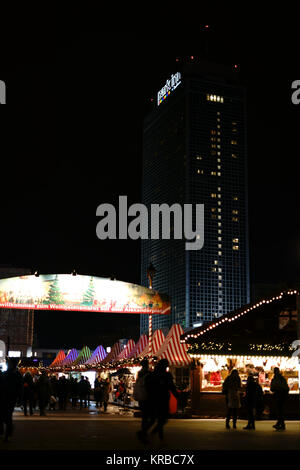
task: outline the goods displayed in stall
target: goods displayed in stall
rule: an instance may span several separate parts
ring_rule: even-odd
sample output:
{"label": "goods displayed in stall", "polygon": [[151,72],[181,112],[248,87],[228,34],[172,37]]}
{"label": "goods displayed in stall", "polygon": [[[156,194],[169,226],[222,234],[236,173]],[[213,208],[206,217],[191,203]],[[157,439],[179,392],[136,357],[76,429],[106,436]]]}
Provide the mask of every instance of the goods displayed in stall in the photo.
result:
{"label": "goods displayed in stall", "polygon": [[279,367],[283,376],[287,379],[290,391],[290,393],[299,393],[298,367],[299,369],[298,358],[294,357],[275,357],[259,356],[255,357],[247,356],[239,356],[235,357],[214,355],[212,356],[203,356],[198,359],[201,365],[200,371],[201,377],[201,391],[210,392],[221,392],[223,382],[232,369],[237,369],[239,373],[242,383],[245,387],[249,373],[254,375],[264,392],[270,392],[270,385],[273,375],[274,367]]}

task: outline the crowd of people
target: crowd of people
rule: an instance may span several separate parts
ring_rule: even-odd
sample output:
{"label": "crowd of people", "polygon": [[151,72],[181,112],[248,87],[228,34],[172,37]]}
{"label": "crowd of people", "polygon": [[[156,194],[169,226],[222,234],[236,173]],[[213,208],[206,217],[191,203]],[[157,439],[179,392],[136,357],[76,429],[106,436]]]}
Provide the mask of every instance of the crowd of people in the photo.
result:
{"label": "crowd of people", "polygon": [[[43,370],[39,376],[34,376],[28,371],[22,376],[17,367],[18,360],[14,358],[7,358],[7,372],[0,372],[0,435],[4,435],[4,442],[7,442],[12,433],[13,429],[12,415],[15,407],[18,406],[23,410],[24,416],[33,415],[35,410],[38,410],[40,416],[46,416],[46,411],[65,410],[70,402],[71,409],[80,408],[88,408],[90,405],[92,387],[87,377],[82,375],[79,380],[73,377],[68,379],[63,375],[58,378],[53,374],[49,376],[46,370]],[[103,407],[103,411],[106,412],[111,390],[110,378],[102,379],[96,377],[94,385],[94,399],[99,410]]]}
{"label": "crowd of people", "polygon": [[[255,430],[255,416],[260,416],[264,408],[263,390],[252,374],[249,374],[245,390],[242,389],[241,380],[237,370],[233,369],[223,383],[222,391],[226,398],[227,413],[226,420],[226,428],[230,430],[230,420],[232,419],[233,428],[236,429],[237,425],[237,421],[238,411],[241,406],[241,396],[243,392],[245,396],[245,401],[248,417],[248,422],[244,429],[249,430]],[[285,406],[288,398],[289,388],[286,380],[280,372],[279,367],[274,367],[274,376],[271,382],[271,392],[273,393],[274,405],[277,415],[277,422],[273,427],[278,430],[285,430],[285,423],[284,418]]]}
{"label": "crowd of people", "polygon": [[[4,434],[4,441],[7,442],[13,431],[12,415],[16,405],[21,406],[25,416],[32,415],[37,406],[41,416],[46,416],[46,410],[55,410],[57,405],[59,410],[66,410],[68,402],[74,410],[79,405],[79,409],[86,408],[90,405],[91,385],[87,377],[81,375],[80,380],[73,377],[69,379],[62,375],[59,379],[54,375],[49,376],[44,369],[35,381],[29,371],[22,376],[17,368],[18,361],[13,358],[8,358],[8,367],[5,373],[0,372],[0,435]],[[175,386],[172,375],[168,370],[169,363],[166,359],[162,359],[157,362],[152,372],[149,367],[148,359],[144,359],[141,363],[142,368],[138,374],[134,389],[133,398],[138,402],[141,413],[141,429],[137,432],[137,436],[144,444],[148,443],[148,433],[151,429],[151,434],[157,434],[160,440],[163,441],[164,435],[164,427],[168,420],[170,412],[170,396],[176,400],[180,398],[180,392]],[[225,425],[229,430],[231,420],[235,430],[237,426],[238,411],[241,406],[241,398],[243,394],[248,416],[248,422],[244,429],[249,430],[255,430],[255,418],[261,414],[264,408],[262,388],[251,373],[248,377],[246,388],[242,387],[241,380],[237,370],[233,369],[223,383],[223,393],[226,399],[227,412]],[[280,372],[279,368],[275,367],[271,385],[277,417],[277,421],[273,428],[277,430],[285,430],[284,413],[289,390],[287,382]],[[104,379],[97,376],[94,383],[94,399],[97,409],[103,408],[106,413],[112,388],[110,378]],[[127,394],[126,383],[120,378],[114,395],[117,399],[125,402]]]}

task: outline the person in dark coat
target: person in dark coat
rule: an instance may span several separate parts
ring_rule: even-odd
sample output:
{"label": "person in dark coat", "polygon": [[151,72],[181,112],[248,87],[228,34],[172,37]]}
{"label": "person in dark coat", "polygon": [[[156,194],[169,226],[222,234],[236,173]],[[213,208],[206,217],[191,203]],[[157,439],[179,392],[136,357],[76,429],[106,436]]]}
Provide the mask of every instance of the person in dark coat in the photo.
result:
{"label": "person in dark coat", "polygon": [[271,382],[270,390],[274,395],[274,401],[275,407],[277,414],[277,423],[273,427],[277,430],[285,430],[284,413],[289,391],[289,388],[286,379],[282,376],[278,367],[274,367],[274,376]]}
{"label": "person in dark coat", "polygon": [[34,394],[34,386],[33,379],[31,374],[28,370],[24,375],[23,380],[23,400],[24,416],[27,416],[27,405],[29,405],[29,411],[30,415],[33,415]]}
{"label": "person in dark coat", "polygon": [[96,408],[98,408],[100,404],[100,408],[102,405],[103,398],[102,397],[103,393],[102,388],[102,382],[100,378],[98,377],[97,376],[94,382],[94,399],[96,403]]}
{"label": "person in dark coat", "polygon": [[[4,434],[4,442],[8,442],[9,437],[11,437],[13,432],[13,424],[12,417],[15,406],[18,402],[22,402],[23,396],[23,380],[21,375],[17,369],[17,365],[19,361],[14,358],[7,358],[7,371],[1,374],[0,381],[0,434]],[[5,434],[4,431],[4,424],[5,426]]]}
{"label": "person in dark coat", "polygon": [[151,434],[157,433],[161,441],[164,437],[163,426],[167,423],[169,414],[169,409],[170,391],[178,400],[179,395],[175,386],[171,373],[167,371],[169,364],[168,359],[161,359],[156,365],[149,381],[149,391],[151,404],[150,405],[152,412],[152,417],[156,423],[155,427],[152,429]]}
{"label": "person in dark coat", "polygon": [[61,376],[58,381],[57,392],[59,404],[59,409],[62,410],[66,410],[68,395],[69,384],[68,381],[65,376]]}
{"label": "person in dark coat", "polygon": [[58,398],[58,380],[56,376],[54,375],[52,375],[50,379],[50,382],[52,394],[50,398],[49,409],[55,411],[56,405]]}
{"label": "person in dark coat", "polygon": [[148,443],[148,438],[147,433],[155,421],[153,410],[151,408],[152,401],[150,399],[149,388],[149,384],[151,380],[151,376],[152,372],[150,372],[149,367],[148,359],[144,359],[140,362],[142,367],[138,374],[136,383],[137,387],[134,392],[134,397],[138,402],[142,417],[141,422],[141,429],[137,433],[137,437],[144,443]]}
{"label": "person in dark coat", "polygon": [[238,410],[241,406],[240,400],[241,380],[237,370],[233,369],[231,373],[226,378],[223,383],[222,389],[222,393],[225,394],[227,410],[226,421],[226,428],[230,430],[230,420],[232,417],[233,423],[233,428],[236,429],[237,418],[237,414]]}
{"label": "person in dark coat", "polygon": [[72,408],[76,408],[77,401],[78,397],[78,379],[76,378],[72,378],[71,380],[70,387],[72,404]]}
{"label": "person in dark coat", "polygon": [[36,387],[38,399],[38,403],[40,412],[40,416],[46,416],[45,410],[49,402],[52,392],[50,383],[49,379],[45,370],[43,370],[40,377],[39,378],[36,383]]}
{"label": "person in dark coat", "polygon": [[85,376],[81,376],[81,378],[78,384],[78,391],[80,403],[80,410],[83,406],[83,402],[85,409],[87,406],[88,386],[87,382],[84,377]]}
{"label": "person in dark coat", "polygon": [[243,428],[247,430],[255,429],[255,412],[262,409],[263,393],[262,388],[255,380],[253,374],[251,374],[248,376],[245,395],[245,402],[247,410],[248,418],[248,424]]}
{"label": "person in dark coat", "polygon": [[85,377],[86,382],[87,394],[87,398],[88,406],[90,406],[90,399],[91,389],[91,385],[89,380],[88,377]]}
{"label": "person in dark coat", "polygon": [[110,380],[109,378],[106,378],[102,386],[102,397],[103,401],[104,411],[105,413],[107,410],[107,409],[109,398],[109,394],[110,394],[112,389],[111,385]]}

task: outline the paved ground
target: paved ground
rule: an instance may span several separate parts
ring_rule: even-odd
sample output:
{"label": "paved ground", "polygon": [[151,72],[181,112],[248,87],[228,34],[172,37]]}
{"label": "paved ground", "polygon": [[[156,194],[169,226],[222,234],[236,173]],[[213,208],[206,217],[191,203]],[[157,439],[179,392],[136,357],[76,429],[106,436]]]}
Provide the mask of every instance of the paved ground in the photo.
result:
{"label": "paved ground", "polygon": [[28,450],[35,451],[40,450],[95,451],[99,450],[114,451],[123,451],[182,450],[269,450],[286,451],[295,450],[300,451],[300,421],[288,421],[286,431],[275,431],[272,427],[275,421],[257,421],[255,431],[248,431],[241,429],[246,425],[246,421],[239,421],[237,430],[225,430],[224,420],[216,419],[170,419],[165,428],[166,443],[161,447],[157,438],[152,439],[147,446],[142,445],[136,438],[136,433],[140,425],[140,419],[132,417],[132,412],[124,413],[116,407],[110,406],[107,414],[99,413],[93,405],[90,409],[47,412],[47,416],[41,418],[37,411],[34,416],[24,417],[21,410],[14,411],[14,420],[15,428],[13,438],[6,444],[0,440],[0,450]]}

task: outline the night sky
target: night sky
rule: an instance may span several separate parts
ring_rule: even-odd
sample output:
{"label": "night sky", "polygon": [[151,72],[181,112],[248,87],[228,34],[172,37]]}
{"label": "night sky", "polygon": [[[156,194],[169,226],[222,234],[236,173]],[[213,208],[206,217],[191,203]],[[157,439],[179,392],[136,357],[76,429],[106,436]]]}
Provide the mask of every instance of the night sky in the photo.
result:
{"label": "night sky", "polygon": [[[4,59],[0,79],[6,80],[8,104],[1,115],[1,254],[0,263],[35,269],[42,273],[67,273],[75,269],[78,273],[99,276],[115,276],[118,280],[140,283],[140,241],[98,240],[96,236],[96,207],[105,202],[117,205],[118,195],[127,195],[129,205],[141,199],[142,125],[144,116],[151,108],[150,100],[164,84],[167,77],[178,70],[175,59],[186,60],[193,55],[196,61],[202,58],[239,66],[237,71],[248,92],[248,144],[251,283],[299,282],[300,242],[299,209],[299,175],[294,167],[300,152],[299,133],[300,106],[291,103],[291,82],[300,78],[294,29],[282,34],[277,24],[203,21],[185,35],[159,36],[129,32],[104,32],[99,29],[52,35],[40,32],[34,37],[23,37]],[[122,336],[125,326],[138,326],[139,316],[113,316],[94,314],[39,313],[37,330],[39,345],[47,347],[80,347],[85,343],[94,348],[104,335],[114,331],[117,338]]]}

